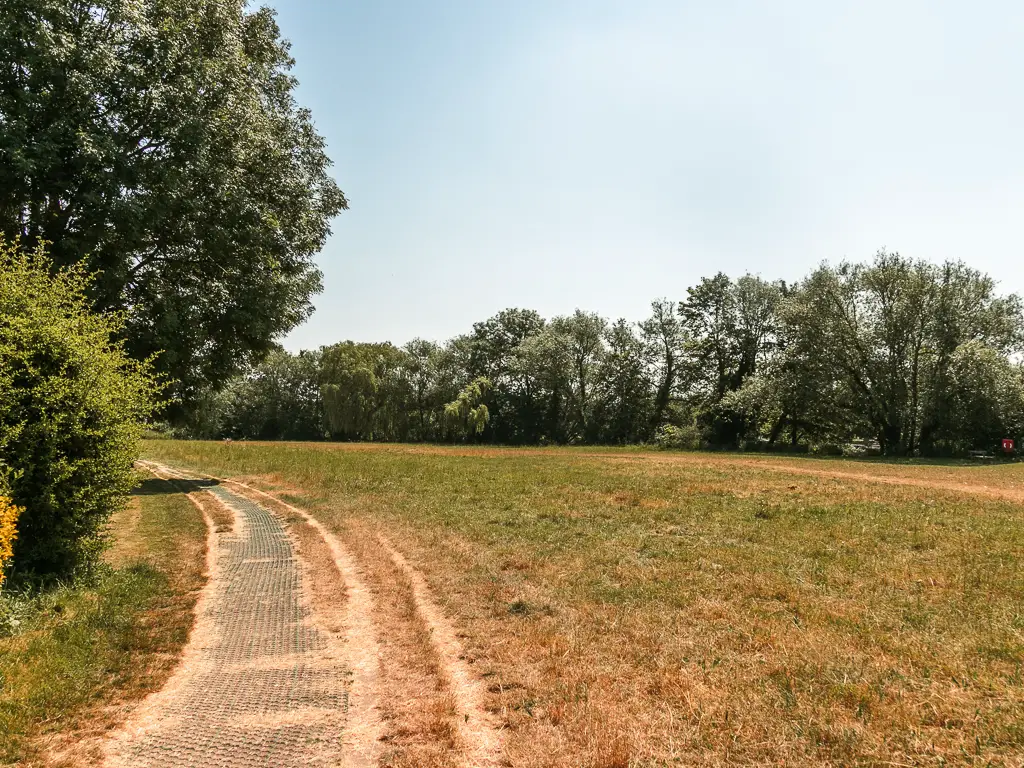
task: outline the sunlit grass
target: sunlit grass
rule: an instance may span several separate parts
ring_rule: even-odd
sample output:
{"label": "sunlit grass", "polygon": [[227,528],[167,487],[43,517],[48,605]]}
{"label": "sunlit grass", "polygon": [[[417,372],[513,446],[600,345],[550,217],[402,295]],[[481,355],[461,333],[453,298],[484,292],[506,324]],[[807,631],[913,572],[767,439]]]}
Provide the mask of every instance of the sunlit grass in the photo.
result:
{"label": "sunlit grass", "polygon": [[[163,441],[146,446],[152,457],[222,475],[255,477],[312,507],[325,523],[343,533],[354,522],[379,526],[411,556],[466,633],[469,649],[509,724],[509,752],[516,764],[613,766],[706,763],[1017,764],[1024,756],[1024,598],[1022,507],[1011,501],[1024,475],[1019,466],[905,466],[878,463],[580,450],[508,451],[336,445],[184,443]],[[890,483],[827,475],[854,472]]]}
{"label": "sunlit grass", "polygon": [[138,698],[162,684],[187,638],[192,621],[191,611],[202,576],[205,527],[194,507],[180,495],[143,495],[111,522],[115,544],[106,566],[93,580],[33,594],[7,594],[0,607],[0,764],[55,765],[61,753],[74,764],[92,764],[97,759],[96,746],[86,737],[99,734],[118,719],[114,704]]}

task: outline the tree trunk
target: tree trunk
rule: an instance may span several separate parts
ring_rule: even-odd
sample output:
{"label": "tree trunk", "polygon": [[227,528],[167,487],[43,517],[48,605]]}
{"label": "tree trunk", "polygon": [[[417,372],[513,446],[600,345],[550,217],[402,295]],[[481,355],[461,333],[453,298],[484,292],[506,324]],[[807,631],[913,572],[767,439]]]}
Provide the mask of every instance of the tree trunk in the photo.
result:
{"label": "tree trunk", "polygon": [[883,453],[888,456],[897,456],[902,454],[901,434],[902,432],[900,424],[894,424],[890,422],[885,424],[882,429],[882,437],[880,441]]}
{"label": "tree trunk", "polygon": [[665,376],[658,389],[655,400],[655,405],[651,420],[651,427],[656,428],[660,425],[667,407],[671,394],[671,388],[675,374],[674,365],[674,357],[670,352],[666,352],[666,359]]}
{"label": "tree trunk", "polygon": [[788,419],[788,415],[784,412],[775,422],[771,430],[768,441],[768,446],[773,446],[781,433]]}

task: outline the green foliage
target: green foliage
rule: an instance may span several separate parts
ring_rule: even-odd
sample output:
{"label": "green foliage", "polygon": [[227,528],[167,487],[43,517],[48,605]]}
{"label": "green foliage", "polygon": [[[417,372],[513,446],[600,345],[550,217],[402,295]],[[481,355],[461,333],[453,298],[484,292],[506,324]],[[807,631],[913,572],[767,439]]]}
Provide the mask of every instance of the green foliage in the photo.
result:
{"label": "green foliage", "polygon": [[206,438],[232,438],[312,440],[325,438],[326,430],[320,386],[320,352],[302,352],[296,356],[278,348],[248,373],[232,380],[220,391],[210,390],[203,394],[190,414],[184,431],[187,436]]}
{"label": "green foliage", "polygon": [[302,352],[293,356],[282,350],[276,350],[235,388],[229,391],[232,406],[227,415],[224,430],[228,436],[241,436],[251,434],[265,440],[276,436],[290,440],[322,439],[326,434],[324,413],[318,378],[320,369],[318,352]]}
{"label": "green foliage", "polygon": [[861,432],[876,439],[884,452],[893,455],[967,450],[972,442],[1015,428],[1010,415],[1019,396],[1020,378],[1014,375],[1010,357],[1021,350],[1022,309],[1018,297],[997,297],[993,280],[960,264],[935,265],[882,252],[869,264],[843,264],[836,268],[824,266],[812,274],[784,306],[782,316],[789,337],[791,361],[813,362],[810,371],[799,365],[792,368],[793,375],[818,384],[808,395],[811,403],[823,399],[846,423],[861,425]]}
{"label": "green foliage", "polygon": [[446,423],[452,433],[459,437],[466,438],[482,434],[490,419],[489,410],[483,400],[492,388],[492,383],[485,377],[478,377],[468,384],[458,395],[455,400],[446,405],[444,411]]}
{"label": "green foliage", "polygon": [[653,397],[650,423],[653,429],[664,424],[671,405],[679,399],[684,382],[683,373],[684,348],[686,334],[678,314],[676,302],[663,299],[652,302],[652,315],[638,326],[646,348],[648,366],[657,382]]}
{"label": "green foliage", "polygon": [[549,353],[539,353],[530,347],[546,327],[546,322],[536,311],[511,307],[482,322],[474,323],[472,333],[457,343],[455,350],[460,355],[468,354],[464,372],[460,372],[458,383],[460,387],[479,377],[486,377],[494,384],[487,401],[493,425],[488,434],[489,439],[505,443],[527,443],[536,441],[544,433],[550,410],[558,404],[553,402],[550,359]]}
{"label": "green foliage", "polygon": [[991,449],[1003,437],[1024,435],[1024,371],[990,346],[978,340],[970,340],[958,346],[952,355],[946,373],[948,384],[946,400],[949,410],[938,423],[932,436],[935,442],[946,447],[945,453],[959,453],[974,449]]}
{"label": "green foliage", "polygon": [[247,10],[245,0],[12,0],[0,4],[0,58],[9,64],[0,70],[0,234],[52,242],[52,257],[59,266],[81,264],[98,275],[89,292],[95,310],[127,310],[122,333],[128,352],[141,361],[159,353],[154,365],[174,380],[174,394],[186,403],[264,357],[276,337],[302,322],[311,310],[310,298],[320,289],[320,274],[313,260],[329,233],[329,221],[348,204],[329,173],[330,163],[309,112],[296,105],[288,42],[282,40],[271,9]]}
{"label": "green foliage", "polygon": [[420,440],[438,440],[444,438],[443,409],[445,404],[452,399],[457,390],[458,373],[453,370],[454,356],[450,349],[422,339],[414,339],[402,348],[405,358],[403,365],[409,399],[407,410],[409,417],[407,439]]}
{"label": "green foliage", "polygon": [[653,378],[644,340],[626,320],[620,319],[607,330],[605,337],[606,348],[597,376],[597,390],[595,412],[593,419],[598,441],[627,444],[642,442],[648,434],[653,408],[651,394]]}
{"label": "green foliage", "polygon": [[734,281],[720,272],[712,278],[706,278],[688,291],[688,299],[678,307],[685,338],[685,375],[687,382],[687,399],[695,410],[705,438],[713,445],[736,445],[747,430],[747,423],[742,414],[731,406],[727,398],[771,360],[779,341],[779,305],[787,289],[784,283],[769,283],[757,277],[746,275]]}
{"label": "green foliage", "polygon": [[572,316],[554,318],[550,321],[547,331],[551,336],[553,345],[558,348],[558,357],[564,361],[564,406],[566,410],[567,431],[571,442],[582,441],[591,441],[596,437],[598,430],[593,418],[599,388],[598,382],[605,353],[604,339],[607,329],[607,321],[596,314],[577,309]]}
{"label": "green foliage", "polygon": [[[862,445],[864,451],[897,454],[956,455],[1024,434],[1024,377],[1019,361],[1024,348],[1024,314],[1018,297],[997,295],[993,280],[958,263],[933,265],[881,252],[872,263],[820,267],[799,285],[718,274],[689,289],[685,302],[658,300],[643,323],[614,322],[583,311],[546,320],[533,310],[506,309],[443,345],[417,339],[403,347],[349,342],[325,348],[320,359],[275,358],[275,366],[294,365],[304,372],[281,386],[255,386],[263,372],[231,384],[232,436],[296,437],[292,424],[302,419],[290,404],[300,390],[311,414],[316,396],[300,383],[318,376],[328,431],[338,439],[443,441],[470,437],[499,444],[656,443],[807,452],[813,447]],[[255,418],[241,415],[275,413],[274,400],[280,401],[281,416]],[[490,385],[477,392],[473,383],[483,377]]]}
{"label": "green foliage", "polygon": [[348,439],[373,439],[394,440],[400,434],[408,414],[404,406],[409,390],[405,375],[406,354],[391,344],[358,344],[349,341],[322,349],[320,374],[324,409],[329,429],[335,436]]}
{"label": "green foliage", "polygon": [[146,364],[129,359],[122,345],[112,341],[123,329],[121,316],[91,314],[86,295],[93,283],[79,266],[50,273],[50,263],[40,247],[30,254],[0,240],[0,464],[9,469],[11,497],[22,508],[14,550],[15,568],[43,575],[67,575],[93,564],[103,545],[103,526],[111,512],[121,504],[134,481],[133,464],[142,421],[151,413],[159,390]]}
{"label": "green foliage", "polygon": [[681,450],[695,450],[700,447],[700,433],[695,425],[681,426],[666,424],[659,429],[655,436],[654,441],[659,448]]}

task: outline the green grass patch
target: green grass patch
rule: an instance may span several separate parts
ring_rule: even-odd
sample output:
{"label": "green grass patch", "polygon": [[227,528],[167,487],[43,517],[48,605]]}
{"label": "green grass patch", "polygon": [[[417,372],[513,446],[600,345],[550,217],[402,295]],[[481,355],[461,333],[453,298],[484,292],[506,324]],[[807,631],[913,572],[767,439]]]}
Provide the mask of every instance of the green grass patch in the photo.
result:
{"label": "green grass patch", "polygon": [[72,735],[77,729],[104,727],[101,711],[105,704],[141,697],[163,683],[177,653],[187,640],[196,592],[201,583],[205,526],[195,508],[180,494],[155,494],[135,497],[132,506],[114,519],[111,532],[115,542],[108,562],[90,581],[56,587],[39,593],[9,593],[0,598],[0,763],[23,765],[46,764],[41,744],[44,739]]}

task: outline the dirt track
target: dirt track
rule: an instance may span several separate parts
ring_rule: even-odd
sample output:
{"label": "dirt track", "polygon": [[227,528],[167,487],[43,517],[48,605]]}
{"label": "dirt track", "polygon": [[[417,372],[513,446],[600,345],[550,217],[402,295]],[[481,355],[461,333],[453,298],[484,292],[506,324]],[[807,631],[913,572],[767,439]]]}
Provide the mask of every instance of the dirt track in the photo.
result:
{"label": "dirt track", "polygon": [[[196,608],[196,621],[181,662],[166,687],[143,702],[105,746],[107,768],[182,766],[375,766],[381,762],[391,733],[401,733],[407,726],[381,706],[385,695],[415,698],[417,691],[382,687],[382,666],[402,665],[402,658],[388,658],[377,638],[390,631],[374,598],[379,586],[365,583],[365,570],[341,540],[307,513],[249,485],[220,481],[188,495],[203,511],[208,527],[208,582]],[[458,736],[442,749],[446,764],[471,768],[502,765],[500,730],[483,707],[481,684],[466,665],[454,631],[431,598],[425,580],[382,536],[379,548],[411,585],[410,598],[415,606],[415,629],[439,660],[435,687],[445,690],[452,703],[452,724]],[[185,482],[206,479],[155,463],[142,463],[149,471],[188,492]],[[216,525],[213,518],[234,520],[228,531]],[[332,594],[329,587],[332,577],[339,586]],[[221,506],[212,515],[209,504]]]}
{"label": "dirt track", "polygon": [[292,766],[340,764],[347,692],[346,672],[337,643],[316,624],[305,596],[304,574],[283,524],[266,509],[222,487],[210,487],[209,492],[235,515],[232,531],[213,534],[209,556],[209,581],[197,611],[197,620],[180,667],[165,688],[147,701],[108,746],[108,766],[257,765]]}

